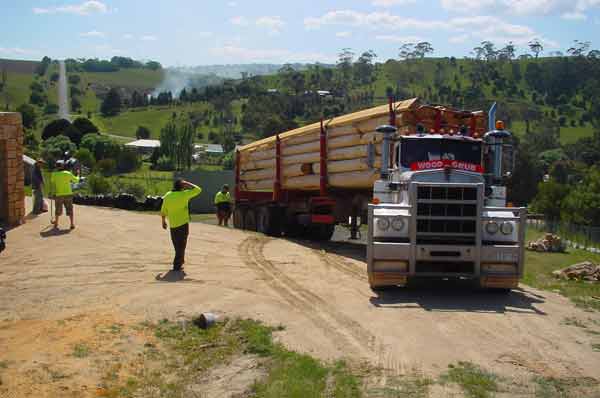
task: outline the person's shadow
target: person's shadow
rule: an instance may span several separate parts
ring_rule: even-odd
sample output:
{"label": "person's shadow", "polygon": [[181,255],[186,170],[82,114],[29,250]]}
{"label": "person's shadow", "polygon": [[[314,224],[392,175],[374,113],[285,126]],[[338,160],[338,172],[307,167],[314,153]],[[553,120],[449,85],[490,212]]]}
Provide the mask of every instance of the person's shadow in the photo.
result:
{"label": "person's shadow", "polygon": [[184,280],[186,273],[182,271],[169,270],[168,272],[164,273],[160,273],[156,275],[155,279],[156,281],[165,282],[178,282]]}
{"label": "person's shadow", "polygon": [[52,225],[45,227],[40,233],[41,238],[47,238],[65,235],[70,234],[72,230],[70,229],[60,229],[56,228]]}

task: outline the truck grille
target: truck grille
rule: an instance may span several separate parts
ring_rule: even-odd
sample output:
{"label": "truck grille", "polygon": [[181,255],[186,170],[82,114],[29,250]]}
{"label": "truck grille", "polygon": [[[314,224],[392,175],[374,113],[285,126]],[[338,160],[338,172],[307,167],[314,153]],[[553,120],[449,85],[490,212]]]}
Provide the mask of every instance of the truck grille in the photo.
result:
{"label": "truck grille", "polygon": [[458,186],[421,186],[417,189],[417,243],[464,244],[475,244],[478,220],[477,215],[477,187],[469,186],[462,187]]}

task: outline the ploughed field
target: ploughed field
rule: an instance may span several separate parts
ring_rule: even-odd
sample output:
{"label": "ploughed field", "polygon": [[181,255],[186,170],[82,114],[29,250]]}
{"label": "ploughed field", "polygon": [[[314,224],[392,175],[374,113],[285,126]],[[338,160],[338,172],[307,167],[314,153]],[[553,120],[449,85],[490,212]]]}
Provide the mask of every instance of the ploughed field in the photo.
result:
{"label": "ploughed field", "polygon": [[[507,295],[478,291],[466,284],[439,283],[375,293],[368,288],[363,247],[341,242],[318,244],[281,239],[199,223],[191,224],[184,278],[169,272],[172,251],[169,234],[160,227],[160,217],[125,211],[75,206],[77,230],[56,233],[49,229],[49,215],[29,219],[25,225],[8,232],[7,250],[0,255],[0,391],[23,396],[96,396],[98,385],[115,362],[135,361],[146,336],[134,326],[163,319],[178,320],[208,311],[232,318],[252,318],[274,326],[285,326],[276,336],[287,348],[327,360],[344,358],[351,364],[367,363],[396,375],[420,373],[435,378],[447,370],[448,365],[466,360],[505,377],[526,381],[533,378],[585,380],[600,379],[600,354],[593,349],[600,323],[598,312],[585,312],[560,295],[523,286]],[[131,331],[126,337],[115,337],[114,329]],[[63,229],[69,226],[63,216]]]}

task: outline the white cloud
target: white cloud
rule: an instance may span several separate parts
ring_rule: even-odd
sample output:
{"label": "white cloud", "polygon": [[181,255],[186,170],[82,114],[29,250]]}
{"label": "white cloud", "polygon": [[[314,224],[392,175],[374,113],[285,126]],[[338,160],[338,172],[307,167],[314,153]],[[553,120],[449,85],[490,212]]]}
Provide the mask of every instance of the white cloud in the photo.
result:
{"label": "white cloud", "polygon": [[452,44],[460,44],[464,43],[468,41],[470,36],[467,34],[463,34],[459,35],[453,36],[448,39],[448,42]]}
{"label": "white cloud", "polygon": [[561,15],[561,18],[568,20],[578,21],[587,19],[587,16],[583,13],[578,11],[574,11],[572,12],[568,12]]}
{"label": "white cloud", "polygon": [[230,1],[226,4],[230,7],[235,7],[239,4],[235,1]]}
{"label": "white cloud", "polygon": [[336,32],[335,36],[341,38],[346,38],[352,36],[352,32],[348,31],[343,31],[339,32]]}
{"label": "white cloud", "polygon": [[100,57],[104,57],[121,54],[125,53],[122,50],[115,48],[108,44],[103,44],[95,46],[95,48],[96,56]]}
{"label": "white cloud", "polygon": [[145,41],[154,41],[158,40],[156,36],[150,35],[145,35],[140,37],[140,40]]}
{"label": "white cloud", "polygon": [[246,26],[248,25],[248,21],[245,17],[241,16],[235,16],[230,19],[230,23],[234,25],[242,26]]}
{"label": "white cloud", "polygon": [[39,54],[39,51],[30,49],[26,49],[18,47],[7,48],[5,47],[0,47],[0,54],[7,56],[18,56],[35,55]]}
{"label": "white cloud", "polygon": [[363,27],[365,26],[370,28],[377,29],[399,30],[402,29],[434,29],[443,27],[446,23],[442,21],[421,20],[393,15],[388,12],[380,12],[364,13],[352,10],[335,10],[327,13],[319,17],[309,17],[304,19],[305,28],[310,29],[317,29],[325,25],[333,25]]}
{"label": "white cloud", "polygon": [[81,15],[88,15],[96,13],[104,13],[108,12],[108,6],[102,2],[97,0],[89,0],[79,4],[66,5],[46,8],[42,8],[38,7],[33,8],[33,12],[36,14],[50,14],[63,13]]}
{"label": "white cloud", "polygon": [[416,0],[372,0],[372,5],[379,7],[390,7],[402,5],[412,4],[416,3]]}
{"label": "white cloud", "polygon": [[106,34],[103,32],[92,30],[94,31],[90,31],[86,32],[80,34],[81,37],[85,37],[100,38],[106,37]]}
{"label": "white cloud", "polygon": [[285,25],[285,22],[278,16],[263,16],[258,18],[257,18],[255,22],[256,26],[262,27],[268,29],[271,34],[279,34]]}
{"label": "white cloud", "polygon": [[501,14],[508,14],[520,16],[535,16],[558,15],[564,17],[562,18],[580,20],[585,19],[585,12],[600,5],[600,0],[441,0],[442,7],[451,12],[468,13],[478,13],[483,12],[496,15]]}
{"label": "white cloud", "polygon": [[424,41],[424,39],[420,37],[416,36],[407,36],[385,35],[378,35],[374,37],[377,40],[393,42],[400,43],[416,43]]}
{"label": "white cloud", "polygon": [[304,62],[308,63],[317,62],[330,63],[336,60],[335,55],[329,55],[321,53],[300,52],[288,50],[274,49],[256,49],[246,48],[234,45],[227,45],[211,49],[210,53],[214,56],[223,58],[227,61],[236,62],[271,62],[275,63],[296,62]]}
{"label": "white cloud", "polygon": [[123,37],[123,39],[130,40],[134,38],[134,35],[130,34],[124,34]]}

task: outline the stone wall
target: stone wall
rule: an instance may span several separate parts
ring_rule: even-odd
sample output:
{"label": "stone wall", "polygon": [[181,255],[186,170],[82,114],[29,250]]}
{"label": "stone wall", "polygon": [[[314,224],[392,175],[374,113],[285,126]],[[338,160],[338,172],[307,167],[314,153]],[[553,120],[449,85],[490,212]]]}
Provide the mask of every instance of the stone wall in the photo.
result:
{"label": "stone wall", "polygon": [[0,222],[12,226],[16,226],[24,222],[25,211],[24,190],[23,149],[23,143],[24,135],[20,113],[10,113],[0,112]]}

